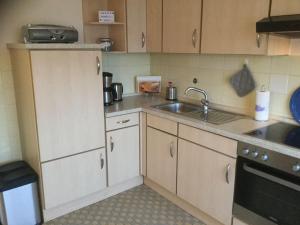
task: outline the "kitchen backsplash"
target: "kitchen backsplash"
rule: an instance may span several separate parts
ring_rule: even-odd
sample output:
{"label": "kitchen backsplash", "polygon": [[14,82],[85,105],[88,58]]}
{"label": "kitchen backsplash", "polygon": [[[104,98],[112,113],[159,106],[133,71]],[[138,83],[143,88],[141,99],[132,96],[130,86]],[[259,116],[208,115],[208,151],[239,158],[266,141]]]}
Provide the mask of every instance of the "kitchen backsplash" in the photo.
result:
{"label": "kitchen backsplash", "polygon": [[[213,55],[179,54],[151,54],[151,73],[157,75],[161,75],[162,79],[163,87],[165,87],[168,81],[172,81],[178,87],[179,97],[184,96],[184,91],[186,87],[191,86],[202,88],[208,91],[209,99],[212,102],[220,105],[233,107],[250,114],[254,111],[255,101],[255,91],[242,98],[238,97],[230,85],[229,80],[234,73],[241,69],[244,63],[248,63],[248,66],[253,74],[257,84],[257,89],[263,85],[272,91],[271,96],[271,112],[272,116],[291,117],[289,109],[289,100],[292,93],[296,88],[300,87],[300,57],[282,56],[271,57],[263,56],[232,55]],[[190,96],[195,99],[203,98],[199,94],[195,93]],[[192,81],[197,77],[198,83],[194,85]]]}
{"label": "kitchen backsplash", "polygon": [[130,94],[135,93],[135,79],[137,75],[150,75],[150,54],[104,54],[103,59],[103,71],[113,73],[113,82],[122,82],[124,90],[124,94]]}

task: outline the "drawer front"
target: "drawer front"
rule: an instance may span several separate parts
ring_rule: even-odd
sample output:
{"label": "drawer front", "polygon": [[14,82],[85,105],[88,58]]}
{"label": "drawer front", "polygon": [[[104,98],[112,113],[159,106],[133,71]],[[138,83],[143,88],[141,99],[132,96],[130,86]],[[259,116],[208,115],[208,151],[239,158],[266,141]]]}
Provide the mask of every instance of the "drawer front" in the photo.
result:
{"label": "drawer front", "polygon": [[106,188],[106,155],[105,148],[95,150],[80,154],[56,160],[48,162],[42,164],[42,176],[44,191],[45,209],[50,209],[55,207],[78,199]]}
{"label": "drawer front", "polygon": [[236,158],[237,156],[237,141],[214,134],[211,133],[206,131],[181,124],[179,126],[179,137],[184,139],[214,150],[219,152],[230,156]]}
{"label": "drawer front", "polygon": [[133,114],[128,114],[119,116],[106,118],[106,129],[107,131],[114,130],[131,126],[138,125],[139,123],[139,113],[131,113]]}
{"label": "drawer front", "polygon": [[149,114],[147,114],[147,125],[152,127],[163,131],[174,135],[177,136],[177,133],[178,123],[173,121],[156,116]]}

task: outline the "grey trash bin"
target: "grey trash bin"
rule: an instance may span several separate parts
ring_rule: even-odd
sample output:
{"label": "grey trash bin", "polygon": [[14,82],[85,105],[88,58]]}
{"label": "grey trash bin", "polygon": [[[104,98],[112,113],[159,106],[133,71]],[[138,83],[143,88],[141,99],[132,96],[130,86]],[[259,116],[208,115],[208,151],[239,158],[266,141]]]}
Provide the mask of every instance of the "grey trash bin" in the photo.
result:
{"label": "grey trash bin", "polygon": [[37,183],[38,177],[34,170],[24,161],[18,161],[14,162],[0,166],[0,217],[2,225],[32,225],[41,224],[41,216],[38,196]]}

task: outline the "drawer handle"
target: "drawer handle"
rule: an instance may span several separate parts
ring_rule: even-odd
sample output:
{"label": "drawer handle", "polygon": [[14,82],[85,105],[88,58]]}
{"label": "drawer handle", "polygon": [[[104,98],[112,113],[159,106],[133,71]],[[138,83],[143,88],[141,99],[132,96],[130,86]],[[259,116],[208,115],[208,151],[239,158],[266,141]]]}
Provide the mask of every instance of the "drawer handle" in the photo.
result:
{"label": "drawer handle", "polygon": [[197,29],[194,29],[194,30],[192,34],[192,43],[194,48],[196,48],[197,36]]}
{"label": "drawer handle", "polygon": [[260,48],[261,46],[261,35],[258,33],[257,32],[256,39],[257,47]]}
{"label": "drawer handle", "polygon": [[129,119],[125,119],[127,120],[118,121],[117,124],[124,124],[129,122],[131,120]]}
{"label": "drawer handle", "polygon": [[110,141],[111,153],[114,149],[114,143],[112,137],[110,137]]}
{"label": "drawer handle", "polygon": [[174,145],[172,141],[170,144],[170,149],[169,149],[170,151],[170,155],[173,159],[174,155],[174,150],[173,145]]}
{"label": "drawer handle", "polygon": [[142,33],[142,48],[144,48],[145,44],[145,35],[143,31]]}
{"label": "drawer handle", "polygon": [[229,178],[229,174],[231,169],[231,164],[228,164],[226,167],[226,174],[225,175],[226,179],[226,183],[229,184],[230,182]]}
{"label": "drawer handle", "polygon": [[100,155],[100,159],[101,171],[103,169],[104,165],[104,160],[101,153]]}

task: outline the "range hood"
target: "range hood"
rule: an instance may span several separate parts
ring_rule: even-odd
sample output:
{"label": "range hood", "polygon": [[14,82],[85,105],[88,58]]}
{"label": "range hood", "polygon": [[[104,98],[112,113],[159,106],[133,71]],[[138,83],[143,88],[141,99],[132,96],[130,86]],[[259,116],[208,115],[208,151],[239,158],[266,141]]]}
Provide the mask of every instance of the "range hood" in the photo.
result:
{"label": "range hood", "polygon": [[285,36],[291,38],[300,38],[300,14],[295,14],[297,15],[291,15],[273,16],[267,17],[261,20],[256,23],[256,29],[257,33],[267,33],[277,35]]}

